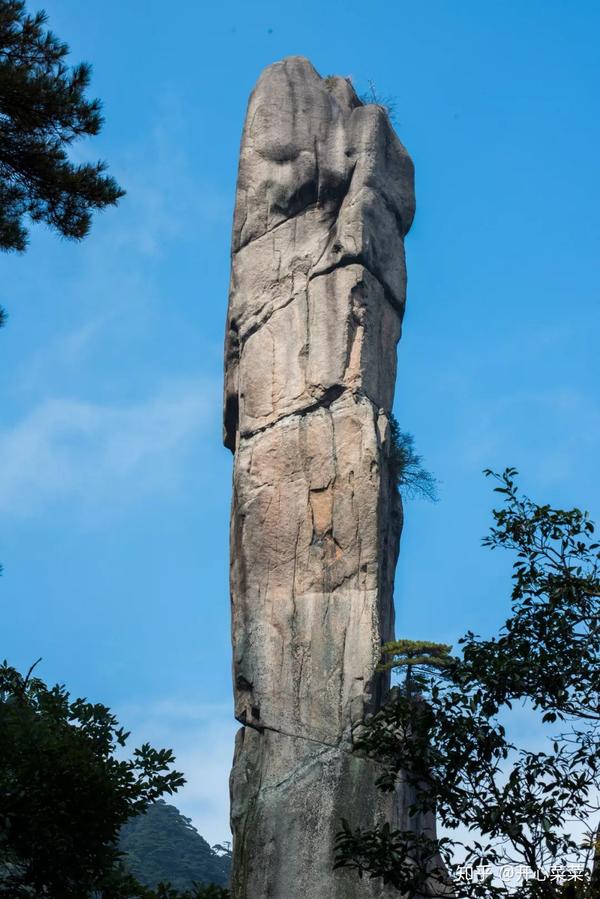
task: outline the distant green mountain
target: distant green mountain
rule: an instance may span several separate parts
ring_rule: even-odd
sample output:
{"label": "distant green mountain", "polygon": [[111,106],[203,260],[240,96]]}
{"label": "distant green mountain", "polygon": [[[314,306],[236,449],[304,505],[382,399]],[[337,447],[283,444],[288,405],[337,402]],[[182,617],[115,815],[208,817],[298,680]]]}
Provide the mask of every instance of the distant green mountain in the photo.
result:
{"label": "distant green mountain", "polygon": [[176,807],[158,799],[144,814],[131,819],[121,830],[120,848],[125,854],[123,861],[128,871],[140,882],[146,886],[155,888],[159,882],[169,882],[180,891],[190,889],[194,883],[228,886],[231,863],[229,854],[221,854],[215,851],[193,826],[190,819],[183,816]]}

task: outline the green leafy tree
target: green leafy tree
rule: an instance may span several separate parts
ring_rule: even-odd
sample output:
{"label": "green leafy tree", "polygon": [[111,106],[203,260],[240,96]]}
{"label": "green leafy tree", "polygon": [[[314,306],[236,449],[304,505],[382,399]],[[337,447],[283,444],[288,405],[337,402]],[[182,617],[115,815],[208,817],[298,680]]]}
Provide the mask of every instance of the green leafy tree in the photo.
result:
{"label": "green leafy tree", "polygon": [[126,878],[119,888],[121,892],[102,895],[102,899],[230,899],[230,894],[227,889],[213,884],[205,885],[196,885],[188,889],[181,891],[166,883],[161,883],[154,889],[145,887],[133,879],[128,882]]}
{"label": "green leafy tree", "polygon": [[[346,823],[338,838],[337,866],[353,867],[360,873],[382,878],[409,897],[433,895],[449,887],[449,874],[458,854],[465,866],[472,865],[477,876],[460,882],[460,896],[493,899],[510,895],[519,899],[575,899],[598,896],[598,864],[589,877],[597,842],[600,781],[600,551],[588,513],[539,505],[519,493],[513,468],[495,476],[505,505],[494,513],[494,525],[483,543],[492,549],[507,548],[515,554],[511,614],[497,638],[485,640],[470,632],[461,640],[462,654],[437,669],[431,665],[418,694],[402,690],[367,723],[358,745],[384,763],[379,787],[393,791],[402,773],[414,791],[409,813],[433,813],[450,835],[460,827],[474,836],[469,840],[384,828],[351,830]],[[524,703],[539,719],[542,750],[532,750],[509,741],[504,724],[516,702]],[[519,883],[503,881],[494,875],[504,864],[521,865],[527,877]],[[587,873],[580,878],[574,865],[582,865]]]}
{"label": "green leafy tree", "polygon": [[228,890],[213,884],[205,885],[197,885],[188,890],[180,892],[165,884],[160,884],[156,891],[152,891],[147,895],[143,896],[142,899],[229,899],[230,895]]}
{"label": "green leafy tree", "polygon": [[173,752],[144,744],[128,759],[119,757],[129,735],[105,706],[80,699],[72,700],[63,686],[48,687],[30,671],[25,677],[5,662],[0,667],[0,898],[5,899],[29,899],[34,896],[49,899],[78,899],[99,894],[109,899],[128,895],[122,890],[133,889],[134,881],[123,874],[117,840],[122,826],[164,794],[171,794],[185,782],[182,774],[172,769]]}
{"label": "green leafy tree", "polygon": [[47,17],[44,12],[28,15],[23,0],[0,0],[0,250],[24,251],[27,243],[27,220],[46,223],[63,237],[78,240],[86,236],[90,228],[92,212],[117,203],[124,192],[112,177],[105,174],[105,162],[76,163],[68,156],[71,145],[80,138],[98,134],[103,124],[100,101],[85,97],[90,80],[90,65],[83,63],[70,68],[65,63],[70,48],[46,28]]}

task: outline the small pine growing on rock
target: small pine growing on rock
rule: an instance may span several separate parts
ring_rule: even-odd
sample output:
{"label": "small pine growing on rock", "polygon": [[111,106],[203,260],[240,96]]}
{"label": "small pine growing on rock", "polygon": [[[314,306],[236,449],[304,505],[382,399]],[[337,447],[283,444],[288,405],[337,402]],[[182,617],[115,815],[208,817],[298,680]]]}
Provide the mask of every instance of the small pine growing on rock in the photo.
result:
{"label": "small pine growing on rock", "polygon": [[437,479],[424,467],[422,457],[415,451],[413,435],[402,431],[393,413],[389,419],[391,435],[390,468],[393,481],[403,497],[408,499],[419,497],[435,502],[438,498],[437,491]]}
{"label": "small pine growing on rock", "polygon": [[451,645],[426,641],[417,641],[405,639],[387,642],[382,647],[382,656],[391,656],[390,660],[381,664],[378,670],[405,670],[405,677],[402,688],[405,695],[410,696],[420,692],[427,686],[428,676],[450,666],[453,660],[450,654],[452,647]]}

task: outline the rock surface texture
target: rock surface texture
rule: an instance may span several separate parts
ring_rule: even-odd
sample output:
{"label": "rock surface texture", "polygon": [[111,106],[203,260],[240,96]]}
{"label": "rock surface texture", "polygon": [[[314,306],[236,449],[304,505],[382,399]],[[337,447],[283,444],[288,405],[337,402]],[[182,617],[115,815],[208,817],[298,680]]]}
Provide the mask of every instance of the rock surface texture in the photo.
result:
{"label": "rock surface texture", "polygon": [[386,820],[397,826],[403,818],[402,795],[381,795],[374,786],[377,763],[353,753],[353,737],[365,715],[377,709],[389,684],[376,670],[382,642],[393,638],[393,584],[402,520],[401,503],[388,469],[391,412],[406,285],[403,240],[414,215],[413,165],[380,106],[362,104],[346,78],[321,78],[307,59],[293,56],[264,70],[250,99],[241,147],[233,230],[232,267],[225,354],[225,444],[235,453],[231,529],[231,588],[235,713],[242,726],[237,736],[231,787],[235,899],[372,899],[388,895],[379,882],[358,879],[353,872],[333,872],[333,843],[342,817],[365,826]]}

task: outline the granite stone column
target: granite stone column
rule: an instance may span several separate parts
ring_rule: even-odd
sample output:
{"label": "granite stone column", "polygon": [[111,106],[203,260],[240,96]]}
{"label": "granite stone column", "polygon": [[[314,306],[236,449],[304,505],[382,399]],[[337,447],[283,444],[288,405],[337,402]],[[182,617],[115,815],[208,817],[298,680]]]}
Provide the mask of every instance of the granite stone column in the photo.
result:
{"label": "granite stone column", "polygon": [[413,166],[382,107],[362,104],[346,78],[321,78],[307,59],[293,56],[269,67],[262,74],[250,98],[241,147],[233,231],[231,283],[226,335],[224,441],[234,454],[233,499],[231,522],[231,595],[235,713],[239,724],[231,782],[235,899],[354,899],[387,895],[378,882],[359,880],[352,872],[332,872],[334,840],[342,818],[367,826],[385,819],[397,825],[403,817],[402,793],[385,796],[375,789],[376,763],[353,753],[353,735],[366,714],[377,709],[388,687],[386,677],[376,672],[382,642],[393,638],[393,584],[402,520],[401,502],[388,471],[391,412],[406,285],[403,239],[414,215]]}

